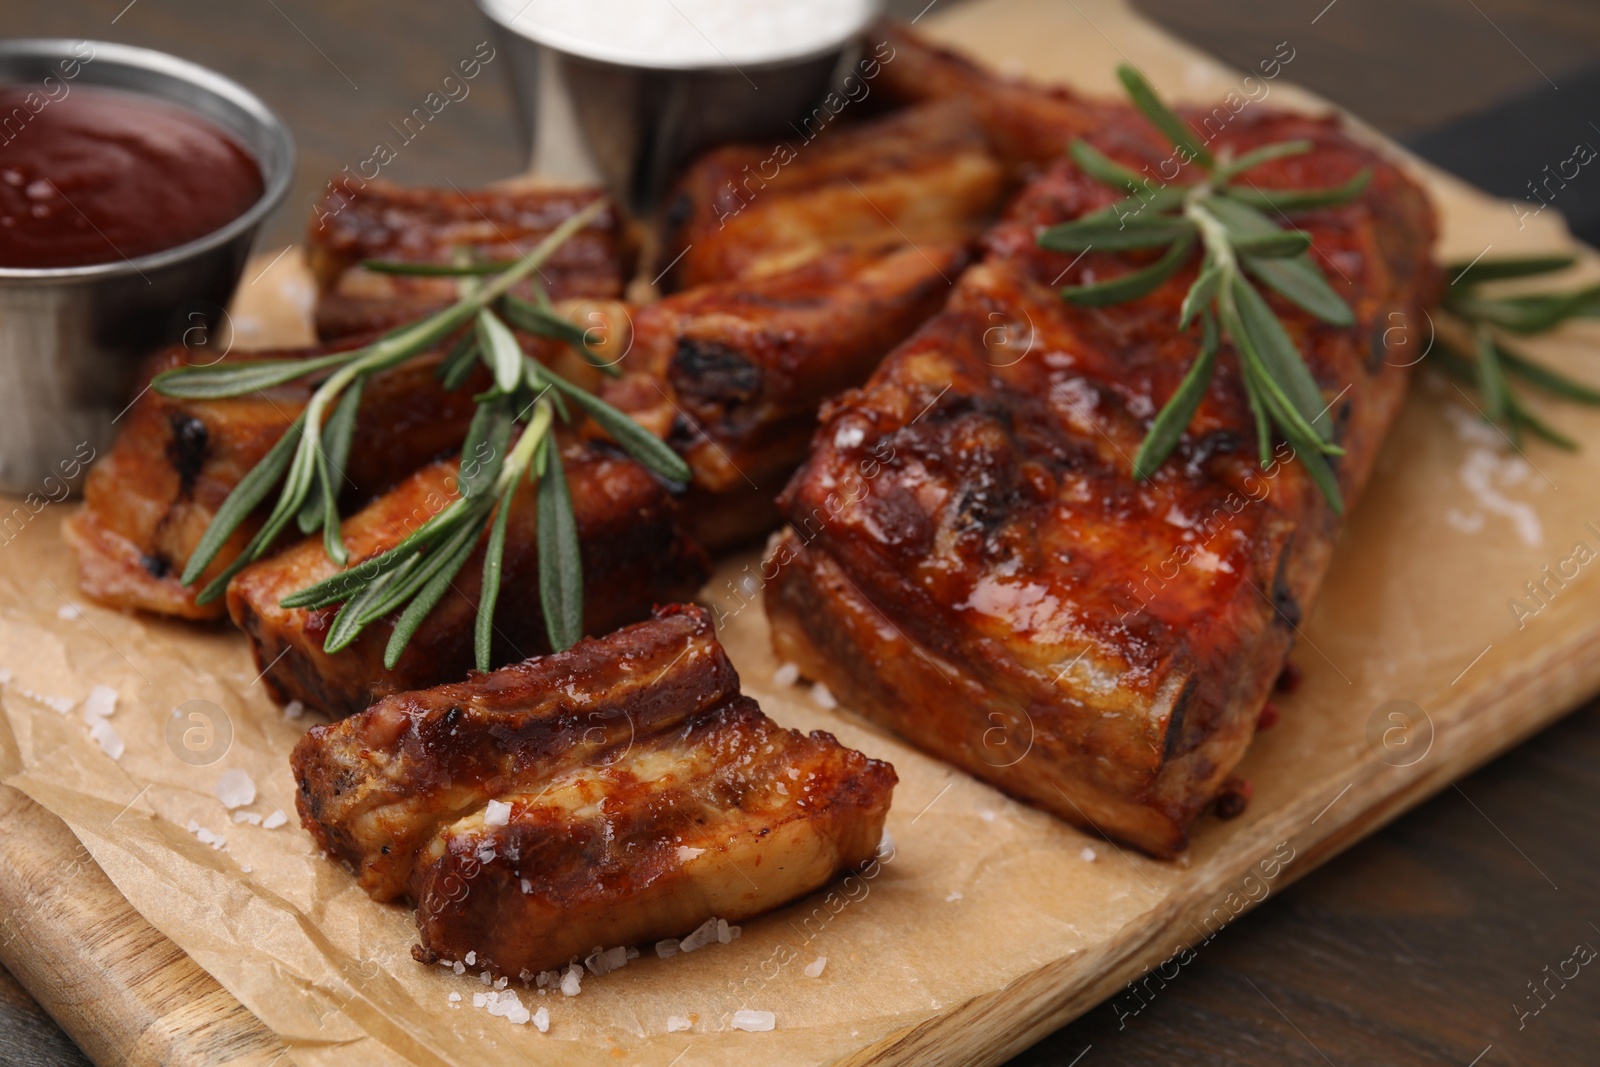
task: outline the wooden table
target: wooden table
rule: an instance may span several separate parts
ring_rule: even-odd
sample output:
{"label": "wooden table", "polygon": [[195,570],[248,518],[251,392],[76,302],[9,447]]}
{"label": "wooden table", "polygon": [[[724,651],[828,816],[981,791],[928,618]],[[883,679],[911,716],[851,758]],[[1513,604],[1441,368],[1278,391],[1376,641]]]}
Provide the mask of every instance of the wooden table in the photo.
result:
{"label": "wooden table", "polygon": [[[1273,899],[1199,952],[1170,983],[1149,982],[1136,1015],[1126,994],[1056,1033],[1016,1060],[1016,1064],[1428,1064],[1457,1062],[1445,1049],[1484,1048],[1475,1065],[1596,1063],[1600,974],[1583,970],[1533,1015],[1528,983],[1542,983],[1578,942],[1600,943],[1600,703],[1584,709],[1473,775]],[[1287,40],[1297,53],[1288,75],[1421,148],[1473,146],[1474,119],[1506,106],[1518,133],[1544,121],[1556,137],[1584,99],[1585,70],[1600,62],[1600,10],[1582,0],[1393,0],[1389,3],[1259,0],[1139,0],[1144,11],[1176,33],[1242,68]],[[248,0],[222,5],[199,0],[7,0],[6,33],[24,36],[89,36],[162,48],[213,66],[257,90],[291,124],[301,152],[297,184],[258,246],[269,251],[298,239],[309,203],[328,174],[361,161],[484,34],[467,0],[394,0],[314,4],[301,0]],[[396,181],[470,186],[522,169],[502,74],[490,65],[465,101],[450,106],[384,172]],[[0,1063],[74,1065],[87,1060],[11,976],[0,970]],[[1483,173],[1536,175],[1547,160],[1526,147],[1521,161],[1486,141]],[[1600,179],[1590,174],[1563,206],[1581,218],[1600,198]],[[204,974],[176,976],[202,997],[224,996]],[[927,0],[894,0],[891,7],[915,15]],[[1570,140],[1600,140],[1575,119]],[[74,877],[105,879],[92,864]],[[84,1032],[83,1019],[63,1019],[68,1030]]]}

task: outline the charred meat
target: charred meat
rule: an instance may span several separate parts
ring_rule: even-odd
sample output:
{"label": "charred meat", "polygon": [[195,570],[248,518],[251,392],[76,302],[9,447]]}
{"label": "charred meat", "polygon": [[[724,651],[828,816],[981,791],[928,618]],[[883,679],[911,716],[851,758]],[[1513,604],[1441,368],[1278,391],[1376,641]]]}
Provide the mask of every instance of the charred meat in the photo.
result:
{"label": "charred meat", "polygon": [[[1193,264],[1147,297],[1110,307],[1080,307],[1059,299],[1057,287],[1126,271],[1140,253],[1055,254],[1036,246],[1040,229],[1103,208],[1117,195],[1063,160],[1025,190],[986,239],[987,255],[956,284],[947,308],[889,357],[867,385],[828,406],[810,458],[781,499],[792,530],[768,565],[767,605],[780,658],[796,662],[859,711],[933,753],[1020,797],[1162,857],[1184,849],[1192,821],[1212,801],[1251,740],[1258,714],[1324,574],[1340,521],[1285,444],[1264,470],[1257,465],[1254,424],[1233,352],[1225,346],[1209,390],[1179,447],[1149,482],[1135,482],[1130,464],[1152,420],[1196,355],[1197,336],[1176,330],[1179,304],[1195,276]],[[1356,317],[1357,327],[1327,326],[1274,295],[1270,298],[1328,402],[1343,455],[1335,467],[1346,501],[1356,498],[1403,397],[1408,371],[1384,361],[1375,340],[1397,312],[1415,322],[1438,286],[1430,256],[1435,221],[1423,193],[1395,167],[1345,136],[1334,121],[1259,112],[1235,118],[1223,135],[1232,152],[1303,137],[1315,145],[1307,154],[1261,166],[1258,180],[1271,187],[1331,185],[1371,166],[1373,182],[1357,202],[1296,216]],[[1131,111],[1090,138],[1099,149],[1136,171],[1169,154]]]}

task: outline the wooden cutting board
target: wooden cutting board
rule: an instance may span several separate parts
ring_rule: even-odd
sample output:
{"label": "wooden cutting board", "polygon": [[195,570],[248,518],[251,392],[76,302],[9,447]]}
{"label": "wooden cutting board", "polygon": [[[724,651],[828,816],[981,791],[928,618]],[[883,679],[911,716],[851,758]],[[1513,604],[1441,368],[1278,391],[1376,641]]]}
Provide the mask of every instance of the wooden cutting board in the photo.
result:
{"label": "wooden cutting board", "polygon": [[[227,826],[209,789],[224,766],[248,768],[270,808],[293,799],[282,757],[297,732],[260,694],[239,637],[117,615],[76,601],[71,564],[58,537],[65,506],[46,507],[0,555],[0,667],[14,674],[0,692],[0,778],[20,791],[0,794],[0,904],[7,916],[0,956],[98,1062],[476,1062],[513,1056],[534,1063],[996,1063],[1108,996],[1135,1012],[1138,996],[1122,987],[1149,968],[1168,976],[1219,929],[1353,842],[1600,689],[1600,586],[1579,546],[1600,552],[1600,414],[1558,405],[1541,410],[1586,446],[1575,456],[1536,446],[1517,456],[1476,419],[1470,396],[1422,373],[1293,655],[1306,679],[1240,767],[1255,784],[1255,801],[1238,821],[1202,823],[1186,863],[1149,862],[1020,805],[793,689],[779,687],[744,557],[724,563],[704,596],[731,613],[723,636],[751,694],[784,725],[833,728],[846,742],[894,761],[902,778],[890,824],[896,850],[864,892],[814,898],[748,925],[740,941],[676,961],[647,960],[590,983],[572,1003],[551,1003],[552,1033],[540,1036],[446,1001],[471,985],[417,969],[405,956],[408,917],[360,898],[289,829]],[[1241,81],[1108,0],[988,0],[923,25],[993,64],[1111,93],[1115,63],[1130,58],[1172,96],[1218,100]],[[1443,212],[1446,258],[1527,253],[1562,246],[1551,213],[1522,230],[1509,209],[1420,167]],[[236,733],[226,762],[174,769],[153,736],[169,708],[199,694],[225,708]],[[276,305],[255,286],[235,318],[258,341],[303,332],[304,279],[291,256],[277,267]],[[111,762],[49,700],[80,700],[95,683],[116,687],[127,755]],[[1587,324],[1530,347],[1542,358],[1589,377],[1600,330]],[[732,1005],[777,1011],[777,1031],[743,1035],[717,1026],[717,1011]],[[1430,323],[1397,323],[1391,346],[1397,361],[1425,350]],[[1294,66],[1278,54],[1273,103],[1314,104],[1289,86]],[[186,817],[226,830],[225,850],[205,848],[183,827]],[[703,1014],[690,1033],[666,1032],[667,1010]],[[827,955],[821,979],[802,977],[801,965]]]}

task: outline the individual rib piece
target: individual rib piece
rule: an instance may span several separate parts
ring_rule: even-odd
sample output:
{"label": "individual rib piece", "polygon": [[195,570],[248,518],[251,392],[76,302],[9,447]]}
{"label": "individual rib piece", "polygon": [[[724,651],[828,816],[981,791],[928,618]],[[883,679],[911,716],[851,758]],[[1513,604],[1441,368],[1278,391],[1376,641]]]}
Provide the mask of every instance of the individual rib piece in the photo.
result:
{"label": "individual rib piece", "polygon": [[640,309],[636,314],[625,376],[605,382],[602,395],[657,432],[682,453],[694,472],[693,486],[684,503],[685,522],[696,540],[714,550],[766,532],[779,523],[772,499],[806,453],[821,401],[865,380],[882,357],[942,305],[948,287],[968,258],[962,245],[902,247],[886,253],[830,252],[798,268],[760,279],[701,286]]}
{"label": "individual rib piece", "polygon": [[849,126],[827,129],[812,140],[796,137],[792,143],[734,146],[710,152],[695,163],[666,201],[660,265],[662,288],[670,292],[714,282],[761,278],[792,269],[831,250],[880,251],[902,246],[960,245],[973,241],[998,209],[1006,187],[1001,165],[991,152],[983,129],[960,102],[941,102]]}
{"label": "individual rib piece", "polygon": [[712,915],[739,922],[818,888],[839,872],[870,860],[879,844],[896,776],[890,766],[843,747],[827,733],[805,735],[776,726],[745,696],[703,608],[676,606],[658,609],[653,620],[461,683],[389,697],[352,719],[310,730],[292,755],[301,820],[325,850],[353,871],[375,900],[406,898],[417,905],[421,961],[474,959],[473,968],[516,976],[559,966],[592,950],[686,933]]}
{"label": "individual rib piece", "polygon": [[[336,715],[353,714],[385,694],[422,688],[465,676],[474,664],[473,633],[481,581],[482,543],[411,639],[392,671],[381,662],[397,614],[370,624],[353,644],[330,656],[322,647],[338,606],[314,610],[281,607],[280,600],[339,571],[315,537],[244,569],[230,583],[226,600],[233,622],[246,632],[268,693],[281,703],[294,699]],[[584,633],[600,633],[647,616],[653,604],[690,597],[710,573],[703,552],[684,537],[676,521],[676,505],[666,487],[608,443],[565,440],[561,450],[580,542],[585,602]],[[539,599],[535,495],[529,487],[514,499],[507,529],[492,657],[496,664],[510,663],[549,648]],[[342,532],[353,568],[398,543],[456,498],[456,461],[431,464],[344,522]]]}
{"label": "individual rib piece", "polygon": [[[270,450],[306,405],[312,388],[302,381],[235,398],[204,401],[176,399],[147,388],[125,414],[114,447],[92,468],[85,484],[85,505],[66,523],[67,536],[79,559],[81,590],[103,604],[195,619],[221,618],[226,608],[220,600],[201,607],[195,603],[196,592],[233,561],[257,530],[265,512],[243,523],[196,584],[185,588],[178,579],[211,519],[241,478]],[[364,390],[342,495],[348,503],[359,504],[394,486],[419,466],[458,449],[473,411],[473,385],[447,393],[435,379],[442,349],[372,378]],[[230,354],[227,360],[307,358],[358,345],[359,338],[309,349]],[[152,357],[145,378],[185,364],[190,353],[178,346]]]}
{"label": "individual rib piece", "polygon": [[[403,187],[377,179],[358,187],[348,180],[330,187],[313,213],[308,234],[309,257],[320,291],[316,315],[319,336],[327,338],[389,329],[455,301],[458,291],[455,279],[374,273],[359,266],[365,259],[447,264],[463,253],[489,261],[511,260],[528,251],[559,224],[605,194],[595,189],[506,186],[472,191]],[[531,279],[512,291],[527,298],[534,284],[542,284],[553,300],[619,298],[633,271],[634,251],[620,213],[613,206],[563,244]]]}
{"label": "individual rib piece", "polygon": [[933,45],[903,22],[882,19],[867,31],[866,39],[880,55],[887,49],[891,57],[883,63],[874,87],[901,104],[926,106],[940,101],[959,101],[974,114],[998,156],[1013,174],[1027,174],[1063,155],[1072,140],[1117,121],[1126,113],[1117,105],[1079,95],[1068,88],[1039,85],[1019,78],[1002,78],[955,52]]}
{"label": "individual rib piece", "polygon": [[[778,654],[824,682],[847,704],[938,756],[1040,806],[1163,857],[1184,849],[1191,824],[1243,755],[1266,696],[1326,569],[1340,521],[1283,444],[1266,470],[1257,469],[1254,427],[1233,352],[1225,347],[1207,396],[1177,450],[1148,483],[1131,479],[1131,461],[1153,418],[1196,356],[1197,331],[1177,332],[1178,307],[1194,276],[1194,263],[1146,299],[1090,309],[1062,301],[1056,288],[1122,273],[1151,254],[1057,254],[1036,247],[1041,228],[1102,208],[1118,196],[1063,160],[1022,194],[987,240],[988,256],[959,280],[947,307],[882,364],[869,384],[826,408],[811,457],[780,501],[793,530],[768,564],[767,604]],[[1342,134],[1336,122],[1260,111],[1237,116],[1220,138],[1233,152],[1304,137],[1315,145],[1308,154],[1263,165],[1252,177],[1263,188],[1331,185],[1370,165],[1373,184],[1355,204],[1295,216],[1313,237],[1316,260],[1355,310],[1355,328],[1330,327],[1269,295],[1327,400],[1344,455],[1335,466],[1347,503],[1357,498],[1404,393],[1408,371],[1384,359],[1383,334],[1397,323],[1419,324],[1436,288],[1433,214],[1422,192],[1396,168]],[[1098,147],[1135,169],[1169,154],[1132,112],[1095,138]]]}

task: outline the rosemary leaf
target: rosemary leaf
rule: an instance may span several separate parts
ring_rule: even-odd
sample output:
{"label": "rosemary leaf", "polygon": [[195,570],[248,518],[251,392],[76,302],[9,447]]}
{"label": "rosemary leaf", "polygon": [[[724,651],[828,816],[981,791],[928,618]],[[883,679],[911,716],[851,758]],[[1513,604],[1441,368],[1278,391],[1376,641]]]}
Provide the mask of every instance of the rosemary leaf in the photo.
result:
{"label": "rosemary leaf", "polygon": [[1230,162],[1219,164],[1213,174],[1213,182],[1224,183],[1247,170],[1273,160],[1304,154],[1313,148],[1313,144],[1310,140],[1300,139],[1291,141],[1272,143],[1247,152]]}
{"label": "rosemary leaf", "polygon": [[1069,146],[1069,154],[1075,163],[1087,174],[1103,184],[1122,190],[1133,192],[1150,188],[1153,184],[1151,180],[1116,162],[1082,139],[1075,139]]}
{"label": "rosemary leaf", "polygon": [[1189,187],[1181,186],[1170,186],[1162,188],[1149,190],[1147,195],[1138,194],[1125,198],[1084,216],[1084,219],[1127,221],[1143,217],[1147,211],[1152,217],[1180,208]]}
{"label": "rosemary leaf", "polygon": [[515,419],[512,396],[497,394],[481,402],[475,411],[461,449],[457,475],[460,495],[464,498],[474,498],[494,485],[507,455],[507,448]]}
{"label": "rosemary leaf", "polygon": [[358,348],[309,359],[287,359],[227,362],[204,367],[188,366],[174,368],[157,375],[152,383],[155,390],[165,396],[184,399],[215,399],[231,397],[284,384],[319,371],[348,364],[361,356],[365,349]]}
{"label": "rosemary leaf", "polygon": [[1263,258],[1284,258],[1299,255],[1307,250],[1312,242],[1311,235],[1302,231],[1282,231],[1276,234],[1239,238],[1233,241],[1234,249],[1241,255]]}
{"label": "rosemary leaf", "polygon": [[[331,485],[337,487],[342,484],[362,395],[364,380],[358,378],[347,390],[323,428],[322,435],[323,446],[326,451],[325,462]],[[319,467],[318,480],[299,511],[297,524],[302,534],[311,535],[330,518],[337,526],[337,510],[329,511],[326,504],[326,494],[322,492]]]}
{"label": "rosemary leaf", "polygon": [[297,446],[304,421],[303,413],[259,462],[238,483],[215,514],[189,559],[180,579],[182,585],[191,585],[201,576],[223,546],[284,475]]}
{"label": "rosemary leaf", "polygon": [[1138,270],[1090,285],[1062,287],[1060,294],[1066,300],[1084,306],[1104,306],[1125,302],[1151,293],[1180,269],[1186,261],[1195,243],[1194,235],[1190,234],[1173,243],[1164,254],[1150,265]]}
{"label": "rosemary leaf", "polygon": [[477,339],[476,330],[463,332],[445,358],[438,366],[436,374],[446,391],[454,391],[462,387],[470,376],[480,357],[477,347]]}
{"label": "rosemary leaf", "polygon": [[484,309],[477,313],[477,329],[478,345],[494,375],[496,388],[508,395],[515,390],[521,379],[523,353],[513,334],[490,310]]}
{"label": "rosemary leaf", "polygon": [[387,593],[398,583],[403,581],[408,571],[415,568],[419,558],[414,557],[403,567],[384,574],[363,588],[341,607],[330,626],[323,645],[324,651],[330,654],[340,651],[354,641],[372,618],[381,617]]}
{"label": "rosemary leaf", "polygon": [[1504,370],[1536,386],[1565,399],[1588,405],[1600,405],[1600,391],[1577,381],[1546,367],[1528,361],[1496,341],[1495,346],[1499,360]]}
{"label": "rosemary leaf", "polygon": [[1126,250],[1166,246],[1194,232],[1193,224],[1186,219],[1167,217],[1113,219],[1101,216],[1083,218],[1048,228],[1038,235],[1037,242],[1040,247],[1059,252],[1079,252],[1093,247],[1108,251]]}
{"label": "rosemary leaf", "polygon": [[514,326],[536,335],[563,342],[593,367],[610,376],[621,376],[621,370],[615,362],[604,359],[591,346],[588,339],[588,330],[564,317],[550,304],[541,287],[535,286],[535,293],[541,299],[537,304],[510,294],[501,299],[501,307],[506,319]]}
{"label": "rosemary leaf", "polygon": [[385,650],[384,663],[386,669],[394,669],[410,639],[439,601],[450,588],[454,579],[472,553],[482,532],[482,519],[487,516],[479,516],[476,521],[463,523],[454,534],[429,555],[436,558],[433,574],[397,620]]}
{"label": "rosemary leaf", "polygon": [[1192,129],[1159,98],[1151,86],[1135,68],[1128,64],[1118,66],[1118,75],[1134,104],[1175,146],[1188,152],[1192,159],[1209,170],[1215,164],[1212,156],[1194,137]]}
{"label": "rosemary leaf", "polygon": [[1461,317],[1484,322],[1510,332],[1524,335],[1545,332],[1571,318],[1600,316],[1600,284],[1567,293],[1530,294],[1496,299],[1459,295],[1453,290],[1447,294],[1444,304],[1447,310]]}
{"label": "rosemary leaf", "polygon": [[456,527],[468,506],[464,500],[456,499],[429,519],[397,545],[348,569],[287,596],[280,601],[280,606],[287,608],[320,608],[349,599],[364,585],[401,566],[421,548],[434,544]]}
{"label": "rosemary leaf", "polygon": [[1559,432],[1540,419],[1524,406],[1514,393],[1508,393],[1508,407],[1512,420],[1521,427],[1525,427],[1539,437],[1556,446],[1568,451],[1578,451],[1579,445],[1575,440]]}
{"label": "rosemary leaf", "polygon": [[541,603],[552,650],[562,651],[574,645],[583,635],[583,572],[575,518],[562,464],[552,461],[537,490],[537,531]]}
{"label": "rosemary leaf", "polygon": [[1259,465],[1264,469],[1272,463],[1271,428],[1268,415],[1252,376],[1247,372],[1241,375],[1250,409],[1255,423]]}
{"label": "rosemary leaf", "polygon": [[1211,256],[1207,255],[1203,267],[1186,295],[1180,310],[1179,331],[1186,330],[1193,319],[1215,300],[1224,271],[1221,265]]}
{"label": "rosemary leaf", "polygon": [[1451,287],[1470,286],[1485,282],[1527,277],[1565,270],[1574,265],[1576,261],[1574,257],[1566,255],[1551,255],[1495,260],[1481,260],[1471,263],[1457,263],[1445,266],[1444,271],[1451,280]]}
{"label": "rosemary leaf", "polygon": [[1317,439],[1323,450],[1338,454],[1337,446],[1321,443],[1328,414],[1321,392],[1295,345],[1265,301],[1244,278],[1234,275],[1230,280],[1230,294],[1238,314],[1237,326],[1229,324],[1236,343],[1241,342],[1241,332],[1247,346],[1262,365],[1272,383],[1281,388],[1283,394],[1304,421],[1306,433]]}
{"label": "rosemary leaf", "polygon": [[686,462],[664,442],[625,414],[594,395],[567,382],[558,376],[547,372],[548,381],[591,416],[615,441],[628,454],[662,478],[678,484],[687,484],[692,478],[692,472]]}
{"label": "rosemary leaf", "polygon": [[1300,419],[1298,414],[1276,388],[1270,377],[1258,362],[1246,357],[1245,374],[1255,376],[1261,405],[1269,414],[1274,424],[1293,448],[1296,455],[1335,513],[1343,514],[1344,506],[1336,477],[1323,455],[1327,447]]}
{"label": "rosemary leaf", "polygon": [[1221,190],[1222,195],[1252,207],[1283,212],[1308,210],[1345,204],[1357,199],[1366,189],[1373,176],[1370,168],[1364,168],[1350,179],[1336,186],[1306,189],[1264,189],[1253,184],[1248,187],[1231,184]]}
{"label": "rosemary leaf", "polygon": [[507,484],[500,498],[497,511],[491,526],[483,564],[481,588],[474,633],[475,660],[477,669],[486,672],[492,669],[491,653],[493,632],[493,617],[500,590],[507,523],[512,502],[520,480],[513,478]]}
{"label": "rosemary leaf", "polygon": [[1250,274],[1304,310],[1335,326],[1349,326],[1354,324],[1354,314],[1348,304],[1331,289],[1321,273],[1306,255],[1275,259],[1248,256],[1241,258]]}
{"label": "rosemary leaf", "polygon": [[1215,319],[1207,312],[1202,315],[1203,336],[1199,353],[1172,396],[1157,415],[1133,461],[1133,477],[1137,480],[1148,480],[1176,446],[1193,417],[1205,395],[1212,376],[1219,345]]}
{"label": "rosemary leaf", "polygon": [[1507,400],[1508,390],[1503,371],[1500,366],[1496,347],[1487,329],[1481,325],[1475,330],[1474,341],[1476,378],[1486,417],[1492,422],[1499,423],[1507,420],[1509,412]]}

